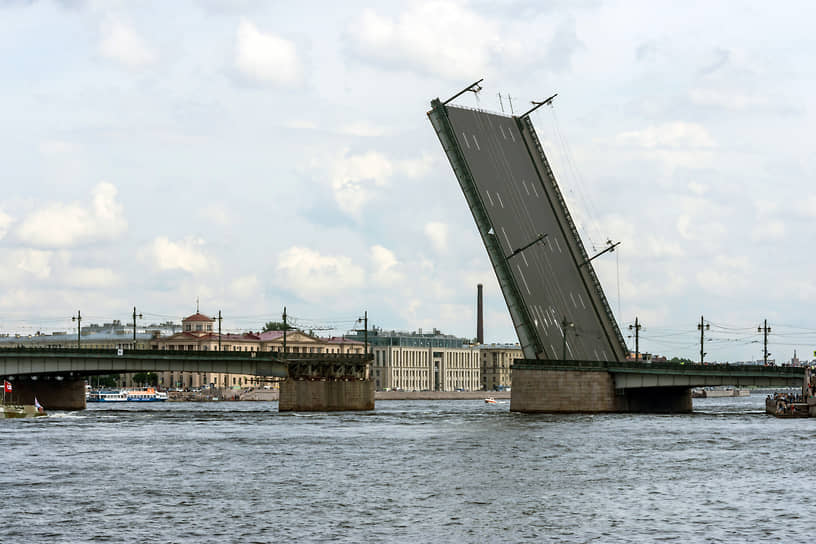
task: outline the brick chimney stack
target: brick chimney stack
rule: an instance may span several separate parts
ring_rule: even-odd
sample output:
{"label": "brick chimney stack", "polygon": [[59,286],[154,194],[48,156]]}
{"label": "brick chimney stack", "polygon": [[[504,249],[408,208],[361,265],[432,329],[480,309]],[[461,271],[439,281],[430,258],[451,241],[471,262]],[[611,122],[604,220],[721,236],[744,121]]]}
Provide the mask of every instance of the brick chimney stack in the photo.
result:
{"label": "brick chimney stack", "polygon": [[480,344],[484,344],[483,317],[483,285],[478,283],[477,288],[477,342]]}

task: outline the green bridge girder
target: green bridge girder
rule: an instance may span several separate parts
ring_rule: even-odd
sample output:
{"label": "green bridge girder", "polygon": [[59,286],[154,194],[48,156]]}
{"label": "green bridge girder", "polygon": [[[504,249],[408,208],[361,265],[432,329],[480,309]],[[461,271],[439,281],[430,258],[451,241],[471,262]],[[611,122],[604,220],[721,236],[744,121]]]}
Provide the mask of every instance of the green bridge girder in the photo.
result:
{"label": "green bridge girder", "polygon": [[660,387],[694,387],[728,385],[735,386],[797,387],[803,386],[807,370],[803,367],[786,367],[749,365],[713,364],[653,363],[626,361],[617,362],[593,361],[553,361],[518,359],[513,363],[513,369],[526,370],[559,371],[610,372],[613,376],[616,389],[630,389]]}
{"label": "green bridge girder", "polygon": [[368,364],[374,357],[370,354],[323,354],[301,353],[190,351],[142,350],[86,349],[59,349],[9,348],[0,350],[0,374],[3,378],[34,376],[84,376],[138,372],[187,372],[240,374],[284,378],[290,377],[290,369],[308,368],[315,375],[322,371],[326,374],[359,375],[365,373]]}

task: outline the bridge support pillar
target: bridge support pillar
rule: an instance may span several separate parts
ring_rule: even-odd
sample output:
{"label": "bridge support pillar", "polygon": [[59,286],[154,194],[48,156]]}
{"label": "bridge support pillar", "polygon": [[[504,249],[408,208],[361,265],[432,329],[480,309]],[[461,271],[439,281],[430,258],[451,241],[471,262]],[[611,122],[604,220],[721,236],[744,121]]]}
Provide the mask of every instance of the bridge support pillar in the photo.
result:
{"label": "bridge support pillar", "polygon": [[279,411],[360,411],[373,410],[375,406],[374,383],[371,379],[354,380],[307,379],[288,379],[281,383],[280,392]]}
{"label": "bridge support pillar", "polygon": [[565,413],[634,412],[662,413],[667,412],[690,412],[692,408],[691,393],[689,387],[669,387],[635,388],[623,390],[616,390],[612,374],[606,371],[557,370],[515,368],[513,372],[510,410],[518,412]]}
{"label": "bridge support pillar", "polygon": [[18,379],[13,381],[14,393],[14,400],[24,404],[33,404],[35,396],[46,412],[53,410],[82,410],[86,408],[85,385],[85,379],[43,380],[24,380]]}

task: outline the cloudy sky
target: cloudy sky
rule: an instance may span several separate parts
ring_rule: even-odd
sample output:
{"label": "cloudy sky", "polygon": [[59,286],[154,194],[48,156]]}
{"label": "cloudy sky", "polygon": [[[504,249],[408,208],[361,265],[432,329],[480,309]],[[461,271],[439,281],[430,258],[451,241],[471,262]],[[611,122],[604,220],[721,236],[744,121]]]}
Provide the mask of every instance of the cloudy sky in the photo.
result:
{"label": "cloudy sky", "polygon": [[699,358],[699,317],[710,323],[707,360],[761,358],[759,323],[768,318],[772,358],[811,354],[816,347],[814,228],[816,189],[813,184],[814,9],[808,4],[622,1],[302,2],[199,0],[165,2],[0,0],[0,118],[3,122],[0,212],[0,333],[68,330],[78,309],[89,323],[127,318],[134,305],[152,322],[192,314],[199,296],[203,313],[223,312],[225,329],[256,329],[286,308],[302,325],[347,328],[366,310],[375,325],[404,330],[437,328],[456,335],[475,336],[475,284],[485,283],[487,341],[516,341],[503,300],[465,202],[426,115],[432,97],[445,98],[482,76],[484,90],[457,103],[492,110],[526,110],[531,101],[559,92],[554,108],[537,111],[532,117],[590,251],[608,239],[622,242],[621,249],[594,262],[623,330],[638,316],[643,325],[640,350]]}

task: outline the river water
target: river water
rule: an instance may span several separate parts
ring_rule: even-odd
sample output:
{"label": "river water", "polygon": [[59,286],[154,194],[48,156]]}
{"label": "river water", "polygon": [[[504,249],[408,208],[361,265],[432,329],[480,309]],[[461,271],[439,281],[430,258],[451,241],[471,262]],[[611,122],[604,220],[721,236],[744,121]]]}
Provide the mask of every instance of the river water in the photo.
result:
{"label": "river water", "polygon": [[0,543],[145,542],[711,542],[806,541],[815,527],[813,455],[816,419],[776,419],[763,413],[764,397],[695,400],[694,415],[530,415],[509,413],[509,404],[486,405],[483,401],[380,401],[371,413],[278,413],[276,403],[159,403],[148,405],[96,405],[83,412],[58,413],[31,420],[0,420]]}

